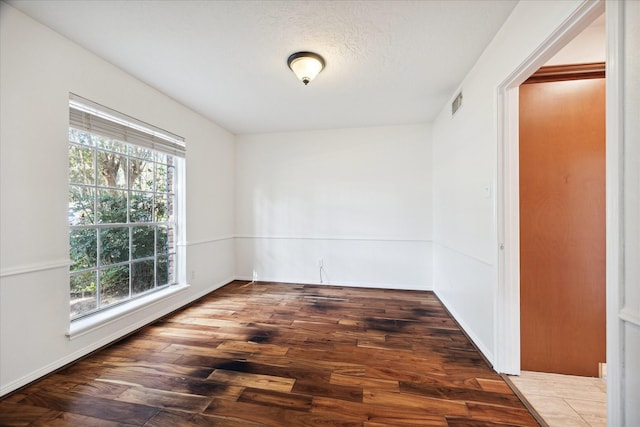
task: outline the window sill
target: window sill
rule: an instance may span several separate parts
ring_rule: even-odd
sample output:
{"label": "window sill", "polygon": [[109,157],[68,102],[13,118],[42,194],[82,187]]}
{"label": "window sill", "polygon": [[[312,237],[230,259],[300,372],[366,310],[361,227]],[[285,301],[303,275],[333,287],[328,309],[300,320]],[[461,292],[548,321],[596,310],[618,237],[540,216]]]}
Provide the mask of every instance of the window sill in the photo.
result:
{"label": "window sill", "polygon": [[170,286],[166,289],[141,297],[131,301],[77,320],[71,321],[69,330],[65,335],[71,340],[80,337],[121,319],[125,316],[138,312],[189,288],[189,284],[179,284]]}

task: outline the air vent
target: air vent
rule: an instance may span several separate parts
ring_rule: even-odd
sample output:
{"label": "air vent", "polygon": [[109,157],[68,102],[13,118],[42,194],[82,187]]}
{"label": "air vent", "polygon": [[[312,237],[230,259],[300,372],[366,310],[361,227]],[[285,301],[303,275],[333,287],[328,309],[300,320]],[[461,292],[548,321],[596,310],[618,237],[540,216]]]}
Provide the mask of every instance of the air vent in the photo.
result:
{"label": "air vent", "polygon": [[452,116],[459,110],[462,105],[463,98],[462,93],[461,91],[455,98],[452,103]]}

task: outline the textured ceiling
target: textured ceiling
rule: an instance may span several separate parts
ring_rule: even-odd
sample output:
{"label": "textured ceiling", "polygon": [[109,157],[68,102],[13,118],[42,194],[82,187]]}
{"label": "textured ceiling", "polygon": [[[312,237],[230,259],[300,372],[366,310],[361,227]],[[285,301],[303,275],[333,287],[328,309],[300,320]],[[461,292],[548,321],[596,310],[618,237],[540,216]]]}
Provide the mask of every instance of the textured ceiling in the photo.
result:
{"label": "textured ceiling", "polygon": [[[152,86],[214,121],[234,133],[251,133],[419,123],[432,121],[515,6],[516,1],[501,0],[439,1],[185,1],[16,0],[10,4]],[[289,55],[299,50],[309,50],[324,56],[326,69],[307,87],[297,80],[285,63]]]}

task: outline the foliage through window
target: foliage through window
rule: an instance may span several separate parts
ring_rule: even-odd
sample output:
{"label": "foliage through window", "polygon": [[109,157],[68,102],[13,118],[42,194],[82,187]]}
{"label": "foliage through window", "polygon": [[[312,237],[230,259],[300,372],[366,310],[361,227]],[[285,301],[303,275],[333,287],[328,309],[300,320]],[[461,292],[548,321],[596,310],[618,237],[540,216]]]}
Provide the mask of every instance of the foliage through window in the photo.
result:
{"label": "foliage through window", "polygon": [[72,125],[69,130],[69,209],[68,214],[70,245],[70,318],[74,319],[168,286],[176,282],[176,168],[179,164],[178,158],[165,152],[125,142],[76,127]]}

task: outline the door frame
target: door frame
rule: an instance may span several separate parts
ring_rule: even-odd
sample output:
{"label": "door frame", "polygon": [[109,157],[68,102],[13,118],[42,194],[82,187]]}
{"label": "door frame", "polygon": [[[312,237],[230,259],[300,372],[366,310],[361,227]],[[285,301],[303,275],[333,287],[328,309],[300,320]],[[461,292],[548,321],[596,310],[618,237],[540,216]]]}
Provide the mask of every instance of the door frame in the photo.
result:
{"label": "door frame", "polygon": [[497,300],[495,316],[495,368],[498,372],[515,375],[520,375],[520,259],[519,188],[519,86],[605,11],[605,2],[601,0],[583,2],[545,41],[498,86],[498,104],[497,199],[498,276],[497,285]]}

